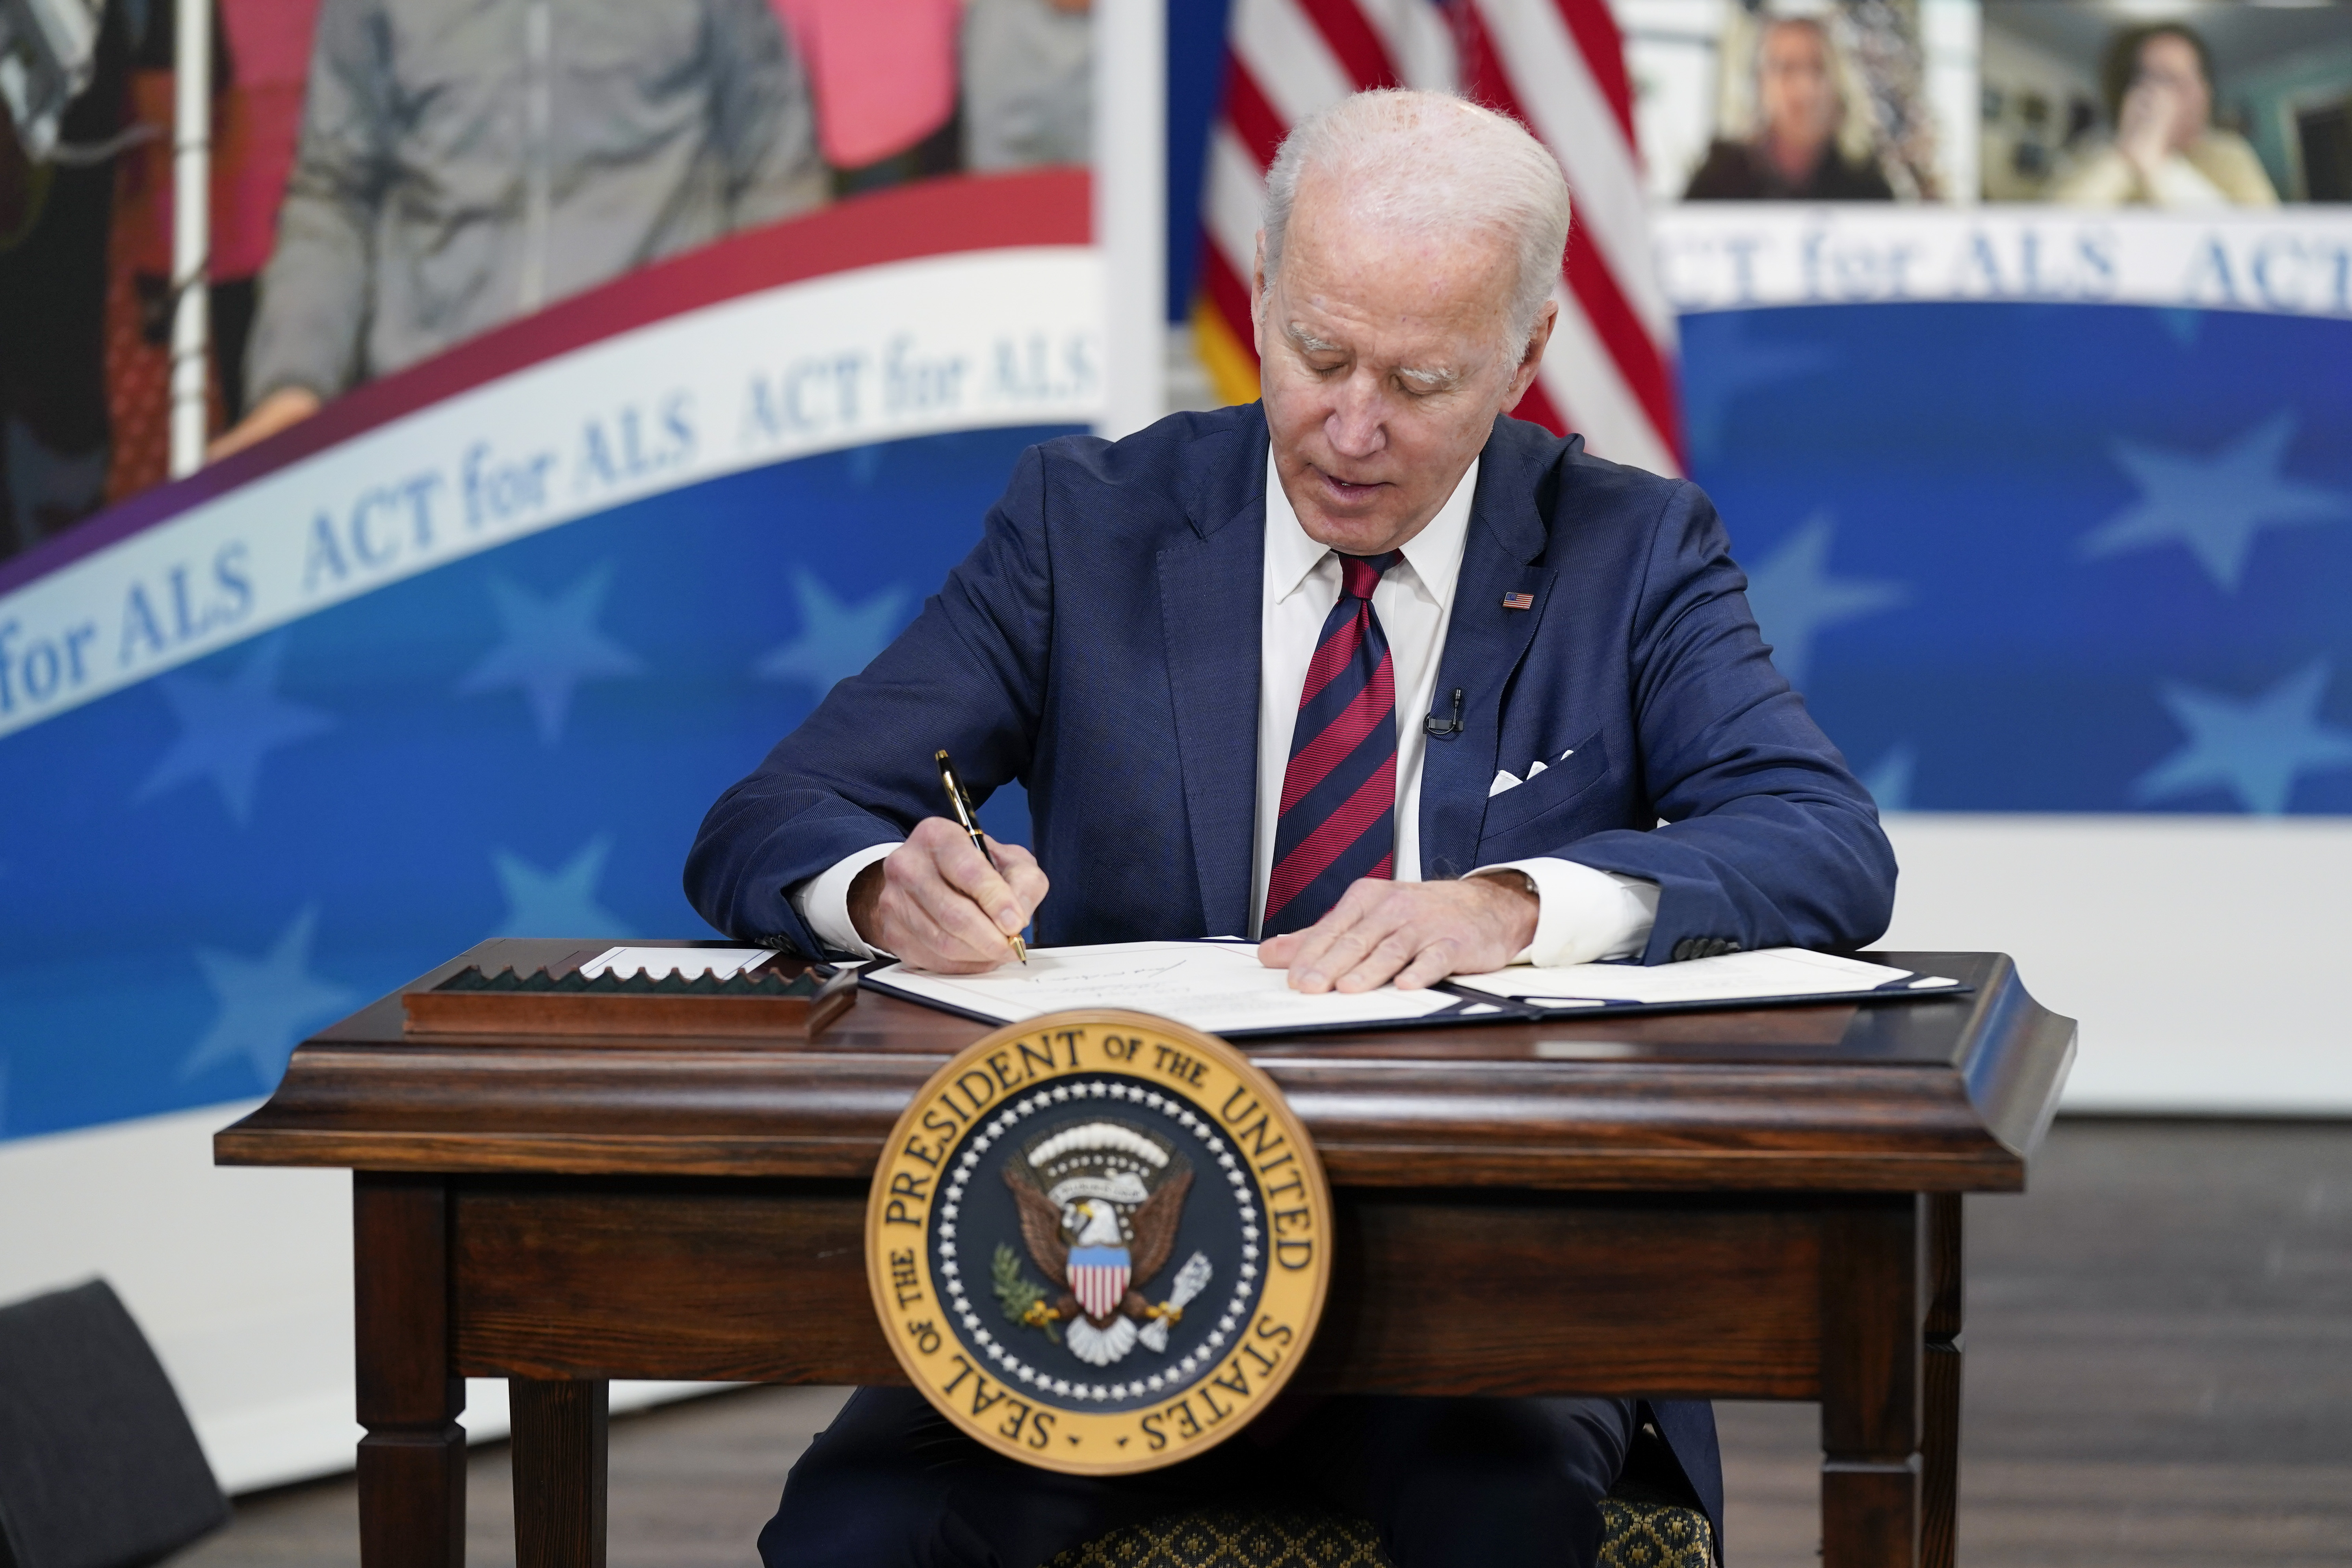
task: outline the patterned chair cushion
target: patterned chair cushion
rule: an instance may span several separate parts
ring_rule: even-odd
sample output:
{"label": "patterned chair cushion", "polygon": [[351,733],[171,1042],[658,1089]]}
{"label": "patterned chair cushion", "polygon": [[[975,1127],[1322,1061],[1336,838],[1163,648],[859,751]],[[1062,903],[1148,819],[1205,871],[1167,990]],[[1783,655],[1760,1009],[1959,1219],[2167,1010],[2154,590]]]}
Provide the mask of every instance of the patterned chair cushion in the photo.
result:
{"label": "patterned chair cushion", "polygon": [[1210,1505],[1186,1510],[1139,1525],[1123,1527],[1054,1558],[1045,1568],[1393,1568],[1370,1523],[1326,1511],[1276,1507]]}
{"label": "patterned chair cushion", "polygon": [[[1242,1505],[1200,1507],[1174,1513],[1141,1525],[1125,1527],[1056,1556],[1045,1568],[1394,1568],[1369,1523],[1322,1510]],[[1603,1531],[1600,1568],[1712,1568],[1712,1533],[1705,1515],[1693,1509],[1635,1492],[1602,1500]]]}
{"label": "patterned chair cushion", "polygon": [[1705,1513],[1677,1501],[1628,1494],[1602,1499],[1603,1536],[1599,1559],[1600,1568],[1712,1568],[1715,1558],[1711,1527]]}

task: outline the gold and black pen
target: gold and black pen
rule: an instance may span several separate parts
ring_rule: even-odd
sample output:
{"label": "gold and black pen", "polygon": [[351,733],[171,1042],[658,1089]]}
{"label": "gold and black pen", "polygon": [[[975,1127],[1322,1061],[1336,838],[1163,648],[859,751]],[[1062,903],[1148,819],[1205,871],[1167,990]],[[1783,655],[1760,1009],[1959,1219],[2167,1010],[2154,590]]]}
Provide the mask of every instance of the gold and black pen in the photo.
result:
{"label": "gold and black pen", "polygon": [[[970,800],[956,773],[947,750],[941,749],[936,752],[936,760],[951,810],[958,823],[969,836],[972,844],[993,868],[996,863],[988,849]],[[1025,966],[1028,962],[1027,949],[1019,933],[1011,933],[1007,938],[1015,957]]]}

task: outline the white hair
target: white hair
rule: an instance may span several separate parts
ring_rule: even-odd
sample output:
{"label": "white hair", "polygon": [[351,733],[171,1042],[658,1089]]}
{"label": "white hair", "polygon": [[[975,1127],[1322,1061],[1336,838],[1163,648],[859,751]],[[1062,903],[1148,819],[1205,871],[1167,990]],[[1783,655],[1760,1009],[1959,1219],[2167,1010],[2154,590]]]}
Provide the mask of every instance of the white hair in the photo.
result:
{"label": "white hair", "polygon": [[1276,276],[1301,175],[1311,168],[1339,183],[1349,214],[1413,238],[1470,231],[1500,236],[1515,243],[1517,275],[1507,313],[1508,348],[1522,350],[1559,279],[1570,221],[1570,195],[1557,160],[1513,119],[1444,92],[1384,88],[1358,93],[1304,118],[1286,136],[1267,176],[1263,229],[1264,268],[1269,285]]}

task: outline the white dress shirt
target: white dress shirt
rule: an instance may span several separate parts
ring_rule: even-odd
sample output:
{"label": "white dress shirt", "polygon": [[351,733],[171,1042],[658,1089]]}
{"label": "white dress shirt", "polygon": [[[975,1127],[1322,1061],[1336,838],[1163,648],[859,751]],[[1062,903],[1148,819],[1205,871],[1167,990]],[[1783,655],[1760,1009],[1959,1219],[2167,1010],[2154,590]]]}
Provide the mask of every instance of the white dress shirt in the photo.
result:
{"label": "white dress shirt", "polygon": [[[1337,553],[1304,532],[1268,454],[1262,580],[1261,668],[1250,935],[1260,929],[1273,863],[1278,810],[1300,696],[1322,626],[1339,595],[1341,572]],[[1391,648],[1397,706],[1398,790],[1392,874],[1397,881],[1420,881],[1419,805],[1426,737],[1421,721],[1429,712],[1464,551],[1479,466],[1475,458],[1434,519],[1402,548],[1403,559],[1384,574],[1372,603]],[[1540,858],[1478,868],[1472,875],[1516,869],[1532,881],[1540,903],[1536,936],[1515,962],[1561,964],[1636,954],[1647,942],[1659,897],[1655,884],[1557,858]],[[826,944],[862,958],[874,955],[849,921],[846,897],[856,874],[898,847],[886,843],[859,851],[788,891],[793,906]]]}
{"label": "white dress shirt", "polygon": [[[1260,931],[1274,858],[1278,811],[1301,693],[1324,622],[1339,597],[1342,576],[1338,554],[1305,533],[1268,454],[1266,469],[1256,803],[1250,935]],[[1431,710],[1481,465],[1475,458],[1437,515],[1402,549],[1403,559],[1383,574],[1371,602],[1391,649],[1396,705],[1398,798],[1391,876],[1398,881],[1420,881],[1419,807],[1426,738],[1422,721]],[[1522,871],[1533,883],[1540,901],[1537,932],[1515,962],[1559,964],[1632,955],[1646,943],[1658,901],[1655,884],[1547,857],[1478,868],[1472,875],[1507,869]]]}

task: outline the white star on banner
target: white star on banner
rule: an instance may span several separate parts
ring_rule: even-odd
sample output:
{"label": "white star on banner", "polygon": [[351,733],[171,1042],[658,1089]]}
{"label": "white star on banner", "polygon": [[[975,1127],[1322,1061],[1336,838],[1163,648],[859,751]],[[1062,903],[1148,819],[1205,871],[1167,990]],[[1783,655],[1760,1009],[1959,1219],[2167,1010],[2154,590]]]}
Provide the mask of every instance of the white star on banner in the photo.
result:
{"label": "white star on banner", "polygon": [[594,893],[613,845],[610,834],[596,835],[559,868],[548,873],[504,849],[493,852],[493,868],[508,904],[507,915],[494,936],[514,937],[625,936],[633,933],[628,923],[599,903]]}
{"label": "white star on banner", "polygon": [[754,666],[754,673],[764,679],[803,681],[814,688],[821,697],[841,679],[860,672],[886,647],[899,626],[907,591],[894,584],[853,607],[835,596],[815,575],[796,566],[791,578],[803,628],[798,637],[762,655]]}
{"label": "white star on banner", "polygon": [[2284,812],[2297,779],[2304,773],[2352,767],[2352,732],[2321,723],[2316,716],[2332,671],[2324,658],[2249,700],[2168,683],[2159,690],[2160,699],[2189,737],[2189,742],[2135,782],[2132,794],[2141,801],[2156,801],[2218,787],[2230,789],[2252,814],[2276,815]]}
{"label": "white star on banner", "polygon": [[559,742],[575,689],[583,681],[640,674],[642,661],[595,626],[611,581],[610,563],[600,566],[545,599],[501,578],[492,577],[488,584],[505,639],[458,681],[457,690],[465,695],[517,689],[526,695],[541,741],[551,745]]}
{"label": "white star on banner", "polygon": [[1899,582],[1832,577],[1827,562],[1835,527],[1827,513],[1816,513],[1749,574],[1748,601],[1765,637],[1774,647],[1774,663],[1793,687],[1802,689],[1818,634],[1828,627],[1899,605],[1909,598],[1908,586]]}
{"label": "white star on banner", "polygon": [[310,958],[318,916],[317,904],[304,906],[265,954],[256,958],[209,947],[197,947],[194,957],[220,1006],[214,1024],[183,1063],[179,1073],[184,1081],[226,1061],[244,1059],[264,1089],[276,1086],[292,1049],[309,1029],[347,1011],[358,999],[354,992],[310,974]]}
{"label": "white star on banner", "polygon": [[2210,457],[2168,452],[2117,439],[2111,454],[2142,490],[2140,500],[2111,518],[2081,542],[2083,556],[2095,559],[2175,542],[2189,550],[2224,592],[2236,591],[2257,533],[2264,528],[2329,521],[2352,517],[2352,495],[2284,478],[2280,471],[2297,425],[2294,414],[2287,409]]}
{"label": "white star on banner", "polygon": [[276,693],[277,671],[286,641],[283,634],[261,639],[237,672],[218,681],[184,669],[160,676],[154,685],[178,721],[180,734],[135,794],[142,801],[191,780],[210,779],[232,819],[241,826],[248,823],[262,763],[272,751],[335,728],[336,720],[325,710],[280,698]]}

